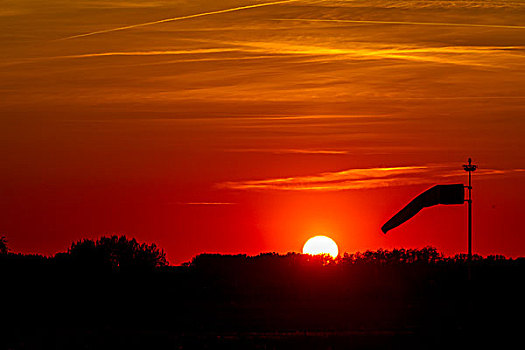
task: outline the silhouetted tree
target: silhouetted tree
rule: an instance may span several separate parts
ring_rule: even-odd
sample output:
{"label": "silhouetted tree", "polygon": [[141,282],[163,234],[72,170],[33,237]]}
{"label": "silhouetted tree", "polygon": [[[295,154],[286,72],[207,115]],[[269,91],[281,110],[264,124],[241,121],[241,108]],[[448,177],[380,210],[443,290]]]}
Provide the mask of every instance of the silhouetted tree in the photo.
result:
{"label": "silhouetted tree", "polygon": [[125,236],[114,236],[108,237],[102,237],[95,241],[86,239],[73,243],[68,251],[69,256],[75,261],[88,268],[103,269],[110,269],[114,271],[131,270],[148,270],[167,265],[165,254],[163,250],[158,248],[154,243],[149,245],[145,243],[140,244],[134,239],[129,239]]}
{"label": "silhouetted tree", "polygon": [[6,237],[2,236],[1,238],[0,236],[0,254],[7,254],[9,250],[7,244],[8,241],[7,241]]}

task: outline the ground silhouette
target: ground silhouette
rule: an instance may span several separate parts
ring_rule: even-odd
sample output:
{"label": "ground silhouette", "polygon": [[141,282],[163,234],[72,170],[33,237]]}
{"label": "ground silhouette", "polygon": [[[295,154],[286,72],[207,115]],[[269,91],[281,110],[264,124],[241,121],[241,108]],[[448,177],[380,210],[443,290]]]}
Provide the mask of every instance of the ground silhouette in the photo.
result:
{"label": "ground silhouette", "polygon": [[495,342],[499,347],[521,334],[523,311],[525,258],[511,259],[500,256],[476,257],[469,263],[465,254],[446,258],[434,248],[381,250],[350,254],[334,259],[327,256],[312,256],[295,253],[286,254],[266,253],[255,256],[239,255],[201,254],[181,266],[167,266],[162,250],[153,245],[140,244],[134,239],[113,236],[73,243],[70,249],[53,257],[8,253],[0,255],[0,267],[2,272],[3,318],[9,322],[2,337],[3,348],[22,349],[178,348],[183,349],[225,348],[230,349],[349,349],[392,348],[417,349],[449,347],[453,344],[471,347]]}

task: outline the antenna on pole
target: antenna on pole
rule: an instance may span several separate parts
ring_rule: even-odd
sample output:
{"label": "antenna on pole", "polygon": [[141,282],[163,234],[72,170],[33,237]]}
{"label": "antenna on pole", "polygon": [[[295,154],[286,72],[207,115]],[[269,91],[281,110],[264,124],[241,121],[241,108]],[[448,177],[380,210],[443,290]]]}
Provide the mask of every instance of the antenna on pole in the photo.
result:
{"label": "antenna on pole", "polygon": [[477,169],[477,165],[473,165],[471,158],[468,158],[468,164],[463,166],[464,170],[468,172],[468,186],[465,187],[468,188],[468,200],[464,200],[468,202],[468,260],[471,261],[472,259],[472,184],[471,179],[472,173]]}

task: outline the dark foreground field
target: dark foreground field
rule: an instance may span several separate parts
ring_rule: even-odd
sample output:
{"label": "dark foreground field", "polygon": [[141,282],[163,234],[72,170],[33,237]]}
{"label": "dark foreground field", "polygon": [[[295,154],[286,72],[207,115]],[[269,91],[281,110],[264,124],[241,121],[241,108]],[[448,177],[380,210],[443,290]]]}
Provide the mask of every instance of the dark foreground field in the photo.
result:
{"label": "dark foreground field", "polygon": [[65,257],[50,259],[15,255],[5,256],[0,260],[2,279],[2,318],[4,322],[1,346],[7,349],[263,349],[384,349],[467,348],[484,348],[490,345],[503,349],[519,347],[511,342],[521,340],[524,329],[525,263],[524,259],[478,258],[472,262],[470,270],[464,258],[444,259],[431,250],[407,253],[378,252],[344,258],[337,261],[294,254],[283,256],[269,254],[256,257],[201,255],[186,266],[157,268],[149,270],[97,267]]}

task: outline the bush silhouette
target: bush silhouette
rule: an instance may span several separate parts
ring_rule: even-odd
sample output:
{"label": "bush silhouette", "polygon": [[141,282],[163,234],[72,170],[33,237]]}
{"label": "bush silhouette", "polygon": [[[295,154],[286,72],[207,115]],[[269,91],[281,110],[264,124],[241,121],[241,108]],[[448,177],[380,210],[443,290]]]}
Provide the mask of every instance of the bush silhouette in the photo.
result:
{"label": "bush silhouette", "polygon": [[7,254],[9,250],[7,245],[7,241],[6,237],[2,236],[1,238],[0,236],[0,254]]}

